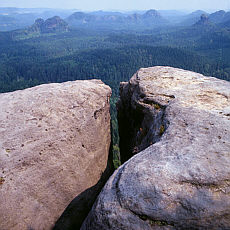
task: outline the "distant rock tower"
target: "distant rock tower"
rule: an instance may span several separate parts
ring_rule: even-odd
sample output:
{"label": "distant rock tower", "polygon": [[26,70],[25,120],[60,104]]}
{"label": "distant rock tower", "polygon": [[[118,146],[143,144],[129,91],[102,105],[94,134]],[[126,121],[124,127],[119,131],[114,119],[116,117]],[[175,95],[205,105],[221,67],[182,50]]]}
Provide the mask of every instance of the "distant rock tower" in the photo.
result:
{"label": "distant rock tower", "polygon": [[209,18],[208,15],[204,14],[202,14],[199,21],[194,25],[206,25],[210,24]]}

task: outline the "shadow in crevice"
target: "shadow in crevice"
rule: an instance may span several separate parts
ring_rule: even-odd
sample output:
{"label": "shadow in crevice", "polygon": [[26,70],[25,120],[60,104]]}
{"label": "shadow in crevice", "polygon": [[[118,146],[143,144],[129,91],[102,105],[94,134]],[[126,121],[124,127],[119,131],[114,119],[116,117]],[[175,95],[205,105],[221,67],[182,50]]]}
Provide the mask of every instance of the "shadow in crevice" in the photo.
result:
{"label": "shadow in crevice", "polygon": [[113,172],[114,170],[113,163],[112,148],[112,144],[111,142],[109,156],[106,169],[103,174],[102,174],[100,179],[97,184],[89,188],[80,194],[72,200],[72,201],[67,207],[61,216],[57,221],[53,229],[54,230],[78,230],[87,216],[93,205],[97,197],[101,191],[103,187]]}
{"label": "shadow in crevice", "polygon": [[150,99],[145,95],[134,94],[130,88],[131,86],[128,84],[121,88],[121,96],[119,101],[117,105],[118,113],[118,122],[120,141],[119,145],[120,147],[121,163],[124,163],[136,154],[142,151],[151,145],[159,142],[169,125],[167,118],[165,116],[165,112],[166,106],[156,101]]}

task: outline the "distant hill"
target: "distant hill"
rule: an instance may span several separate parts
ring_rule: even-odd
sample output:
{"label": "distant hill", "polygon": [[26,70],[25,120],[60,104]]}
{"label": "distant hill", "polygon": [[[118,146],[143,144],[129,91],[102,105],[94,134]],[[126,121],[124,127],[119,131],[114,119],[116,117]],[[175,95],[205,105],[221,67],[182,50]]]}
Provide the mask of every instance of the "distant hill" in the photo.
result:
{"label": "distant hill", "polygon": [[230,29],[230,20],[229,20],[227,21],[226,21],[220,24],[219,25],[224,28]]}
{"label": "distant hill", "polygon": [[120,12],[108,11],[98,10],[100,11],[94,11],[89,13],[89,14],[99,16],[113,15],[120,16],[124,16],[126,15]]}
{"label": "distant hill", "polygon": [[209,19],[208,15],[204,14],[202,14],[199,21],[195,23],[195,26],[206,26],[211,25],[211,23]]}
{"label": "distant hill", "polygon": [[129,14],[130,15],[114,12],[106,12],[100,11],[91,13],[77,12],[76,12],[69,16],[66,20],[69,24],[70,26],[75,27],[80,27],[84,26],[91,27],[89,26],[107,27],[111,27],[111,25],[115,27],[118,26],[131,26],[129,25],[138,26],[155,26],[165,24],[169,22],[166,19],[162,17],[158,11],[154,10],[149,10],[142,14],[137,13]]}
{"label": "distant hill", "polygon": [[158,27],[173,25],[174,26],[190,26],[196,24],[200,19],[202,14],[208,15],[209,21],[211,23],[218,24],[222,24],[230,20],[230,12],[222,10],[209,14],[201,10],[199,10],[189,13],[181,11],[169,10],[161,10],[157,11],[153,9],[146,11],[135,11],[123,12],[109,11],[81,12],[76,10],[67,10],[43,8],[26,8],[4,7],[0,7],[0,31],[8,31],[28,28],[37,18],[42,18],[45,20],[53,17],[57,14],[60,18],[64,18],[72,28],[83,28],[98,29],[102,28],[116,30],[122,29],[129,30],[129,29],[133,30],[137,29],[146,30]]}
{"label": "distant hill", "polygon": [[198,21],[200,20],[201,15],[208,15],[208,13],[205,13],[207,12],[200,10],[199,10],[192,12],[193,13],[187,15],[183,17],[183,19],[180,24],[184,26],[189,26],[194,24]]}
{"label": "distant hill", "polygon": [[0,29],[3,30],[4,30],[8,27],[12,27],[10,28],[14,29],[14,25],[17,24],[17,20],[14,18],[10,16],[6,15],[0,15]]}
{"label": "distant hill", "polygon": [[65,18],[72,14],[75,11],[71,10],[62,10],[58,9],[58,10],[54,9],[40,8],[36,8],[32,9],[28,8],[22,8],[4,7],[0,7],[0,31],[8,31],[26,28],[27,27],[31,25],[38,18],[42,18],[45,20],[54,16],[57,15],[63,18]]}
{"label": "distant hill", "polygon": [[206,26],[204,27],[210,26],[214,26],[219,29],[230,28],[230,12],[226,12],[222,10],[220,11],[218,11],[211,14],[210,15],[204,14],[201,15],[200,20],[198,20],[195,24],[194,22],[194,26]]}
{"label": "distant hill", "polygon": [[[208,16],[208,19],[210,23],[217,24],[225,22],[230,20],[230,12],[227,12],[223,10],[220,10],[213,13],[209,14],[206,12],[201,10],[197,10],[189,14],[184,13],[179,11],[180,12],[173,11],[170,15],[168,11],[168,15],[164,13],[163,12],[163,16],[167,19],[170,20],[171,24],[176,24],[182,26],[190,26],[195,24],[199,21],[201,16],[204,15]],[[204,23],[204,20],[203,22],[200,23]]]}
{"label": "distant hill", "polygon": [[69,27],[67,23],[62,19],[58,16],[53,16],[55,17],[49,18],[46,20],[40,19],[42,18],[37,19],[33,25],[28,27],[24,29],[20,29],[11,31],[4,32],[0,32],[0,41],[7,41],[5,40],[11,41],[29,39],[29,38],[38,37],[44,34],[57,34],[67,32],[69,31]]}
{"label": "distant hill", "polygon": [[230,12],[226,12],[223,10],[219,10],[221,11],[218,11],[214,13],[210,14],[209,19],[211,22],[216,23],[216,24],[225,22],[229,20],[230,20]]}
{"label": "distant hill", "polygon": [[142,15],[141,14],[141,18],[142,20],[147,22],[149,23],[164,24],[169,22],[164,18],[161,15],[158,11],[154,10],[150,9],[152,10],[149,10],[145,13]]}
{"label": "distant hill", "polygon": [[29,27],[28,31],[42,33],[55,33],[64,32],[68,32],[69,28],[67,23],[62,19],[58,16],[54,16],[54,17],[48,19],[44,21],[44,20],[40,18],[36,20],[34,24],[30,27]]}
{"label": "distant hill", "polygon": [[161,16],[167,20],[172,24],[177,24],[184,20],[184,18],[187,14],[186,12],[175,10],[160,10],[158,11],[161,15]]}
{"label": "distant hill", "polygon": [[7,31],[24,28],[25,27],[31,25],[31,24],[34,20],[35,19],[34,15],[30,14],[20,14],[22,15],[14,14],[7,14],[4,13],[0,14],[0,31]]}
{"label": "distant hill", "polygon": [[157,19],[162,19],[162,17],[158,11],[152,9],[147,11],[145,11],[147,12],[142,15],[143,20],[144,19],[150,19],[148,18],[154,19],[152,18]]}

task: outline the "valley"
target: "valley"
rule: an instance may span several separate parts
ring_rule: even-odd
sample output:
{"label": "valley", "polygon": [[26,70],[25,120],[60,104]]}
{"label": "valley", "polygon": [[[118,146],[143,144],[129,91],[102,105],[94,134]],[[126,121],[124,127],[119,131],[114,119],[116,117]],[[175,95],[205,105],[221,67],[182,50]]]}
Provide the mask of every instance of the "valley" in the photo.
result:
{"label": "valley", "polygon": [[[0,93],[22,89],[46,83],[72,81],[77,80],[100,79],[111,87],[113,91],[111,103],[113,134],[114,151],[118,152],[118,128],[116,116],[116,103],[118,99],[120,82],[128,80],[139,68],[153,66],[170,66],[198,72],[207,76],[211,76],[230,81],[230,29],[229,12],[221,11],[210,14],[201,11],[197,11],[187,15],[168,11],[160,12],[153,10],[145,12],[133,12],[128,14],[116,12],[105,12],[101,11],[89,13],[77,12],[68,12],[70,15],[55,11],[53,14],[59,13],[66,19],[64,20],[57,15],[47,19],[48,13],[44,19],[36,18],[34,23],[22,29],[0,32]],[[115,153],[116,165],[119,166],[119,158]],[[35,16],[44,16],[44,14],[35,14]]]}
{"label": "valley", "polygon": [[103,230],[184,229],[224,229],[229,229],[230,224],[229,203],[229,148],[230,94],[229,90],[230,72],[230,10],[209,11],[163,10],[83,11],[76,9],[65,9],[0,7],[0,99],[1,108],[0,133],[1,137],[0,150],[0,186],[2,210],[0,229],[61,230],[81,229],[90,230]]}

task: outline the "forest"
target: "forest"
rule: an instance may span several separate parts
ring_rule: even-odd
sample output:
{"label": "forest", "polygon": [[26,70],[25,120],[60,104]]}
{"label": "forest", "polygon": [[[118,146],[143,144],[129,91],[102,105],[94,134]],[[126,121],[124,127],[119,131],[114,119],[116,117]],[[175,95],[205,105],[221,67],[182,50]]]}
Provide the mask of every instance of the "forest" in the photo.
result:
{"label": "forest", "polygon": [[221,27],[210,24],[197,24],[190,26],[169,26],[135,31],[126,29],[116,30],[111,29],[73,28],[66,32],[51,33],[32,36],[30,34],[20,31],[16,31],[0,32],[0,92],[2,93],[26,88],[45,83],[70,81],[81,79],[100,79],[111,87],[113,91],[113,95],[111,99],[111,110],[113,133],[114,154],[116,166],[119,164],[119,150],[118,146],[119,138],[117,130],[116,109],[116,102],[119,96],[119,83],[122,81],[128,81],[131,77],[139,68],[159,65],[176,67],[201,73],[208,76],[211,76],[230,81],[230,29],[226,25]]}

